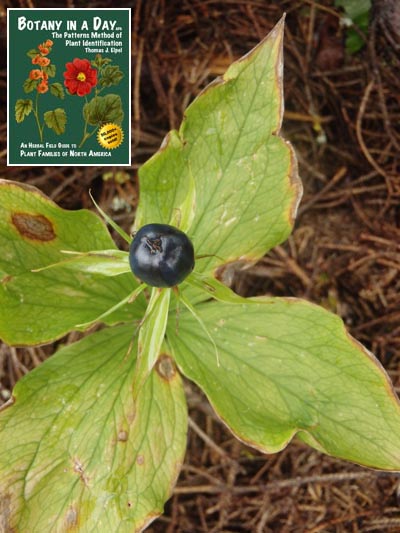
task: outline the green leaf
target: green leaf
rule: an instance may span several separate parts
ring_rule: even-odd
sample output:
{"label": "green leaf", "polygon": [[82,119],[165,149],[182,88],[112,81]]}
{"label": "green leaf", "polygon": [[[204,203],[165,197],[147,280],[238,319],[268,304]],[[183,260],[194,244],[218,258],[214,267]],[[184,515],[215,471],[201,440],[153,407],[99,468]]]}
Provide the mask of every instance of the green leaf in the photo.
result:
{"label": "green leaf", "polygon": [[346,51],[350,54],[354,54],[360,50],[365,44],[365,42],[361,37],[355,30],[350,28],[347,32],[346,39]]}
{"label": "green leaf", "polygon": [[69,256],[58,262],[32,271],[37,272],[54,268],[68,268],[84,272],[95,274],[100,274],[104,276],[117,276],[131,271],[129,263],[129,256],[128,252],[117,250],[109,250],[91,251],[85,253],[61,250],[62,253]]}
{"label": "green leaf", "polygon": [[64,99],[65,95],[65,92],[63,87],[61,83],[55,82],[57,83],[54,83],[50,84],[50,93],[59,98]]}
{"label": "green leaf", "polygon": [[84,119],[87,120],[90,125],[99,125],[110,122],[121,125],[124,115],[122,108],[122,102],[120,96],[115,94],[110,94],[105,96],[96,96],[91,101],[84,105],[83,110]]}
{"label": "green leaf", "polygon": [[97,203],[92,195],[90,189],[89,191],[89,195],[96,208],[107,224],[109,224],[129,245],[132,241],[132,240],[131,236],[126,233],[121,227],[116,224],[108,214],[102,210],[100,206]]}
{"label": "green leaf", "polygon": [[[364,32],[367,32],[368,28],[371,9],[371,0],[335,0],[335,6],[339,7],[343,7],[346,15],[351,21],[355,25]],[[359,51],[365,44],[365,42],[356,30],[349,28],[346,32],[346,49],[348,53],[353,54]]]}
{"label": "green leaf", "polygon": [[169,224],[173,226],[177,227],[186,233],[190,230],[194,217],[195,210],[196,204],[196,197],[195,182],[192,174],[189,167],[189,173],[185,190],[186,195],[179,207],[174,210],[170,219]]}
{"label": "green leaf", "polygon": [[[356,30],[352,28],[349,28],[346,33],[346,49],[348,53],[353,54],[359,51],[366,43],[366,42]],[[368,29],[370,13],[366,12],[355,18],[353,22],[362,31],[366,33]]]}
{"label": "green leaf", "polygon": [[32,80],[34,79],[27,78],[24,82],[23,84],[23,88],[25,93],[29,93],[36,89],[37,85],[39,84],[39,80]]}
{"label": "green leaf", "polygon": [[141,193],[139,211],[143,224],[156,221],[168,224],[173,210],[179,207],[178,194],[188,188],[188,176],[191,171],[195,182],[196,200],[194,218],[189,232],[197,255],[214,254],[223,258],[210,257],[197,264],[195,268],[210,274],[219,264],[238,260],[253,261],[261,257],[269,249],[286,239],[292,228],[296,209],[302,190],[298,176],[295,155],[290,145],[279,136],[283,109],[282,84],[282,51],[283,21],[281,21],[261,43],[243,58],[231,65],[223,77],[217,80],[204,90],[188,108],[179,132],[170,134],[158,153],[139,169]]}
{"label": "green leaf", "polygon": [[179,335],[175,335],[173,319],[167,329],[168,343],[182,372],[201,387],[222,419],[241,440],[254,447],[268,453],[279,451],[297,434],[309,444],[328,454],[376,468],[400,471],[400,406],[389,380],[382,367],[372,354],[348,335],[340,318],[308,302],[294,299],[254,298],[242,304],[209,302],[196,306],[196,310],[211,334],[218,348],[220,361],[218,367],[212,343],[191,315],[185,311],[180,314]]}
{"label": "green leaf", "polygon": [[193,271],[184,282],[187,283],[193,287],[202,291],[210,298],[210,297],[214,299],[228,303],[245,303],[247,300],[233,292],[231,289],[214,278],[203,275]]}
{"label": "green leaf", "polygon": [[124,76],[118,65],[113,66],[109,65],[103,69],[102,74],[100,78],[99,83],[101,87],[108,87],[114,85],[118,85]]}
{"label": "green leaf", "polygon": [[344,10],[347,16],[354,22],[356,18],[364,15],[370,12],[371,8],[371,0],[335,0],[335,7],[343,7]]}
{"label": "green leaf", "polygon": [[[131,292],[116,304],[101,314],[90,321],[86,323],[80,324],[76,326],[78,329],[83,328],[85,329],[90,326],[97,322],[105,322],[105,318],[109,316],[117,310],[124,306],[128,303],[134,302],[138,297],[147,287],[146,283],[141,283]],[[131,350],[129,348],[128,352]]]}
{"label": "green leaf", "polygon": [[51,63],[50,64],[44,67],[42,67],[44,72],[50,77],[55,77],[56,73],[56,68],[55,64]]}
{"label": "green leaf", "polygon": [[171,223],[175,216],[179,217],[180,209],[188,197],[190,189],[194,190],[195,186],[194,182],[196,178],[190,175],[188,162],[183,158],[183,144],[176,130],[171,130],[164,140],[160,150],[139,169],[140,181],[140,199],[136,214],[135,227],[137,229],[146,224],[152,222]]}
{"label": "green leaf", "polygon": [[[31,271],[65,260],[64,250],[84,252],[95,250],[113,250],[115,246],[105,226],[95,214],[86,210],[66,212],[33,187],[5,180],[0,180],[0,280],[0,338],[10,344],[34,344],[48,342],[62,336],[77,324],[91,321],[123,299],[139,285],[131,273],[121,274],[116,277],[106,277],[98,273],[76,270],[70,264],[37,272]],[[142,318],[144,311],[144,299],[139,297],[133,304],[124,307],[108,317],[106,322],[112,324],[120,321]]]}
{"label": "green leaf", "polygon": [[133,333],[130,326],[118,326],[96,333],[75,344],[65,347],[19,382],[14,391],[15,403],[0,413],[0,499],[5,507],[1,523],[6,531],[96,531],[128,533],[141,530],[159,514],[170,495],[182,463],[186,447],[187,415],[182,382],[170,357],[166,353],[161,357],[135,402],[132,395],[132,385],[135,357],[126,357],[126,350]]}
{"label": "green leaf", "polygon": [[15,114],[16,122],[19,123],[23,122],[23,121],[27,115],[28,116],[31,112],[33,108],[33,103],[31,99],[25,99],[27,100],[20,99],[16,101],[15,108]]}
{"label": "green leaf", "polygon": [[50,111],[44,112],[44,119],[47,126],[52,129],[58,135],[59,135],[65,132],[65,126],[67,122],[67,117],[64,109],[60,108]]}
{"label": "green leaf", "polygon": [[153,287],[149,303],[144,318],[142,319],[139,334],[137,356],[137,364],[135,369],[134,384],[134,391],[139,392],[147,379],[157,360],[161,352],[161,346],[163,342],[168,319],[168,313],[171,289],[161,289]]}

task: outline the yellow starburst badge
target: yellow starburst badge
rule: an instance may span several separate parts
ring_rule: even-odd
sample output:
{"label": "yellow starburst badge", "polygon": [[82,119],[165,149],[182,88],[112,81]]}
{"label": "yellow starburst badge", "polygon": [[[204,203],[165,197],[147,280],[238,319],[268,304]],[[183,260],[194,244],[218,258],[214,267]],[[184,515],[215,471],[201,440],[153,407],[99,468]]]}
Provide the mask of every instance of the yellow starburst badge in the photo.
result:
{"label": "yellow starburst badge", "polygon": [[119,125],[112,123],[105,123],[99,130],[97,134],[97,139],[99,143],[103,148],[108,149],[114,149],[120,146],[123,140],[124,135],[122,129]]}

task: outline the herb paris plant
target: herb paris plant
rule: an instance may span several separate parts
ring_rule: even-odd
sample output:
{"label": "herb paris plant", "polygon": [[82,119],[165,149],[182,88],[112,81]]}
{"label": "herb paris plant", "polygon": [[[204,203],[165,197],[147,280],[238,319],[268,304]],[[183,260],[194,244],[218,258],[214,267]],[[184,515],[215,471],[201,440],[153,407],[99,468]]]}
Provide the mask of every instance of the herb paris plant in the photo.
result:
{"label": "herb paris plant", "polygon": [[[292,147],[279,136],[282,114],[282,47],[283,25],[281,21],[260,45],[230,67],[222,79],[209,86],[188,108],[179,131],[170,132],[160,150],[140,170],[141,195],[135,224],[139,236],[143,226],[154,223],[177,227],[192,241],[196,256],[203,256],[179,286],[182,307],[176,332],[174,291],[170,288],[153,287],[147,303],[143,285],[132,275],[128,253],[117,250],[100,218],[85,210],[70,212],[61,209],[34,188],[4,180],[0,182],[0,336],[11,345],[50,343],[72,329],[85,329],[99,321],[107,327],[65,347],[17,383],[12,398],[0,416],[0,491],[6,530],[37,531],[75,529],[81,531],[140,531],[160,514],[176,480],[186,448],[187,412],[179,370],[205,392],[218,415],[239,439],[266,453],[280,451],[295,435],[320,451],[376,468],[399,471],[400,407],[388,378],[374,356],[347,334],[341,320],[318,306],[293,298],[240,298],[215,278],[216,269],[226,262],[256,260],[290,234],[301,191]],[[157,236],[151,247],[158,252]],[[139,323],[139,334],[131,339]]]}

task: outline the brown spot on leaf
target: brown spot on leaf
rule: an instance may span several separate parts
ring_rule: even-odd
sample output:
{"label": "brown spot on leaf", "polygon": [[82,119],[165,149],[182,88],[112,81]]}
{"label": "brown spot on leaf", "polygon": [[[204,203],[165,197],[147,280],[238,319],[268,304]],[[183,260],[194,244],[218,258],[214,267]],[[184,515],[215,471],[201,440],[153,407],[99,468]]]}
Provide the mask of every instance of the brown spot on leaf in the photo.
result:
{"label": "brown spot on leaf", "polygon": [[117,437],[118,441],[122,442],[126,442],[128,439],[128,435],[127,431],[123,430],[120,430]]}
{"label": "brown spot on leaf", "polygon": [[12,214],[11,219],[12,223],[15,227],[22,237],[37,241],[46,242],[54,240],[56,236],[53,225],[49,219],[42,215],[36,215],[28,213],[17,212]]}
{"label": "brown spot on leaf", "polygon": [[172,359],[169,355],[165,354],[161,354],[158,359],[155,367],[157,372],[160,376],[162,378],[168,381],[172,380],[176,373],[176,368],[174,363]]}
{"label": "brown spot on leaf", "polygon": [[10,282],[11,280],[12,282],[13,276],[11,275],[7,275],[3,277],[0,282],[1,283],[5,285],[5,284]]}
{"label": "brown spot on leaf", "polygon": [[144,456],[142,455],[138,455],[136,459],[136,463],[140,466],[144,464]]}
{"label": "brown spot on leaf", "polygon": [[75,458],[73,462],[74,462],[74,467],[73,465],[74,471],[74,472],[78,474],[82,482],[87,486],[88,484],[88,478],[84,470],[84,468],[82,464],[79,460]]}
{"label": "brown spot on leaf", "polygon": [[77,509],[71,506],[67,511],[66,515],[65,516],[65,525],[66,531],[76,531],[78,530],[79,522],[79,517]]}
{"label": "brown spot on leaf", "polygon": [[0,494],[0,533],[15,533],[16,529],[11,526],[11,498],[10,494]]}
{"label": "brown spot on leaf", "polygon": [[134,421],[136,416],[136,412],[133,408],[132,411],[130,411],[128,412],[126,417],[128,422],[131,425]]}

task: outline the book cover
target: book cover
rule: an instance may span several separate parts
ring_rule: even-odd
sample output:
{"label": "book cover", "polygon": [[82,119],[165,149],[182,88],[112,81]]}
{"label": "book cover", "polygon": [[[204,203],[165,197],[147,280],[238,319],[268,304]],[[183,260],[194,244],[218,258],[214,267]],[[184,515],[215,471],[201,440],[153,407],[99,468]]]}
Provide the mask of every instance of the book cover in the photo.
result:
{"label": "book cover", "polygon": [[130,166],[131,81],[130,40],[131,10],[127,8],[103,9],[32,8],[9,8],[8,16],[8,165],[73,166],[111,165]]}

